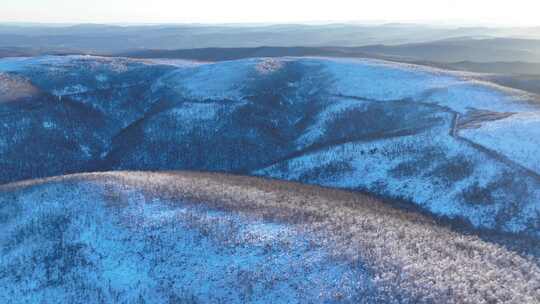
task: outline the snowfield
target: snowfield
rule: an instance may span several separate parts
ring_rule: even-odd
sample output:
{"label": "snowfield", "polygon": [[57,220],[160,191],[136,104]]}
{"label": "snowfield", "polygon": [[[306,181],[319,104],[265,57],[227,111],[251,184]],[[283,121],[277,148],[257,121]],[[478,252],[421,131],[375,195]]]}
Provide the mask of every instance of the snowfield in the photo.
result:
{"label": "snowfield", "polygon": [[540,143],[540,112],[532,112],[528,113],[516,114],[504,119],[484,123],[481,127],[472,129],[463,129],[459,133],[470,140],[495,151],[509,158],[523,166],[540,174],[540,155],[539,151]]}
{"label": "snowfield", "polygon": [[310,184],[368,192],[389,198],[403,200],[437,216],[465,221],[478,228],[540,237],[540,184],[538,120],[540,109],[537,96],[476,80],[474,75],[375,60],[312,58],[260,58],[210,63],[167,60],[140,60],[83,56],[45,56],[45,57],[0,59],[0,75],[11,81],[0,84],[0,97],[19,102],[0,103],[0,183],[72,173],[112,170],[182,170],[215,171],[277,178]]}

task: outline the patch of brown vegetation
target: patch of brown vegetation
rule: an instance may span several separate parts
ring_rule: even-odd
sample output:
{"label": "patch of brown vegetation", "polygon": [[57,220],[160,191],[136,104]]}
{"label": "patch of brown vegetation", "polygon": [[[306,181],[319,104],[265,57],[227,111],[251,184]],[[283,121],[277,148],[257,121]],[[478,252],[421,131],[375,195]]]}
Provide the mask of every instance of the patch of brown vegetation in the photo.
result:
{"label": "patch of brown vegetation", "polygon": [[38,89],[34,86],[27,80],[21,77],[8,74],[8,73],[0,73],[0,103],[4,103],[8,102],[15,101],[30,97],[38,92]]}

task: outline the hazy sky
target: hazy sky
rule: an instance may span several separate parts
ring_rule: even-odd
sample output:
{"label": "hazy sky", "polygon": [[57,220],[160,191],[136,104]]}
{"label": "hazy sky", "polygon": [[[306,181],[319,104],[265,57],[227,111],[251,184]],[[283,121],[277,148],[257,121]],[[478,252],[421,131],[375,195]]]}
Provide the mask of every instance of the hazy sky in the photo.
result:
{"label": "hazy sky", "polygon": [[469,24],[534,25],[540,25],[540,0],[371,0],[367,1],[357,0],[267,0],[263,1],[227,0],[222,1],[208,0],[177,1],[171,0],[1,0],[0,9],[0,22],[61,22],[76,23],[83,22],[106,23],[184,23],[193,22],[216,23],[244,23],[265,22],[270,23],[344,21],[417,22],[464,23]]}

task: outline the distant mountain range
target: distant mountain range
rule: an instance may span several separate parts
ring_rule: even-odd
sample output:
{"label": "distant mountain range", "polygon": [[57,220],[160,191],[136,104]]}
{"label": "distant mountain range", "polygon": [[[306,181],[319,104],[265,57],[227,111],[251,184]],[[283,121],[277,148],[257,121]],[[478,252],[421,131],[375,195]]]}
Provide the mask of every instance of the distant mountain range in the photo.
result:
{"label": "distant mountain range", "polygon": [[260,57],[303,56],[361,57],[376,57],[415,62],[419,61],[432,62],[443,64],[450,64],[462,62],[488,63],[495,62],[535,62],[537,68],[540,63],[540,40],[533,40],[502,38],[488,38],[482,39],[462,38],[414,44],[394,45],[374,45],[358,47],[268,47],[246,48],[217,48],[170,50],[135,50],[117,54],[130,57],[145,58],[178,58],[213,61]]}
{"label": "distant mountain range", "polygon": [[44,26],[19,26],[6,24],[0,26],[0,47],[17,47],[49,49],[59,48],[104,53],[112,53],[135,49],[185,49],[218,47],[229,48],[271,46],[288,47],[306,46],[314,47],[329,46],[352,47],[381,44],[392,45],[429,42],[439,40],[465,37],[478,38],[518,38],[535,39],[540,38],[540,29],[536,28],[438,27],[424,25],[404,24],[369,25],[341,24],[315,25],[294,25],[240,26],[195,25],[118,26],[104,25]]}

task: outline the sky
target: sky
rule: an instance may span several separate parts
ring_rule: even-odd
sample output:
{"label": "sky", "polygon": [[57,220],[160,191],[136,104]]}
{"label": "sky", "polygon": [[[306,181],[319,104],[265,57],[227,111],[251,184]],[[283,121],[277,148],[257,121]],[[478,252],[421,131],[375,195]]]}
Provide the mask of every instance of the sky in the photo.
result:
{"label": "sky", "polygon": [[212,0],[83,0],[1,0],[0,9],[0,22],[82,23],[258,23],[272,23],[349,22],[413,22],[426,23],[482,25],[490,24],[497,25],[520,26],[540,25],[540,1],[536,0],[374,0],[268,0],[264,1],[228,0],[216,1]]}

